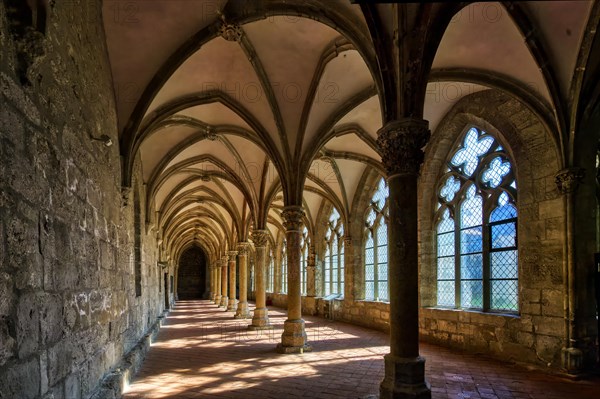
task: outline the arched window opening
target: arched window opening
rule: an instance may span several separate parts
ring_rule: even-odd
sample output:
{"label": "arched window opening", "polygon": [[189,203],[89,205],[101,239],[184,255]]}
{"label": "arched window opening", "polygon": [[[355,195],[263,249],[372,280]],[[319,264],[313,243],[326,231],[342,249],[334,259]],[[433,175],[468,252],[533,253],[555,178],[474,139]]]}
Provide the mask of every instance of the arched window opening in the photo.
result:
{"label": "arched window opening", "polygon": [[269,292],[273,292],[274,290],[274,275],[275,269],[274,264],[274,260],[272,251],[270,251],[269,254],[269,263],[267,271],[267,284],[266,291]]}
{"label": "arched window opening", "polygon": [[285,239],[284,239],[282,243],[281,260],[281,293],[282,293],[286,294],[287,292],[288,273],[287,272],[287,243]]}
{"label": "arched window opening", "polygon": [[438,202],[436,235],[437,251],[437,306],[490,311],[518,312],[518,274],[516,184],[512,163],[506,151],[492,135],[473,127],[467,131],[462,141],[452,152],[443,175],[437,187]]}
{"label": "arched window opening", "polygon": [[301,294],[306,296],[307,288],[307,265],[310,243],[310,239],[308,235],[308,230],[306,226],[302,230],[301,245],[301,272],[300,276],[301,284]]}
{"label": "arched window opening", "polygon": [[389,301],[388,273],[388,265],[387,261],[388,251],[387,244],[388,240],[387,229],[388,210],[387,199],[389,195],[389,191],[385,179],[380,178],[377,189],[372,198],[366,213],[365,228],[365,299],[376,301]]}
{"label": "arched window opening", "polygon": [[324,296],[333,294],[344,295],[344,242],[343,237],[344,233],[343,224],[339,213],[337,209],[333,208],[329,218],[325,235],[324,280]]}

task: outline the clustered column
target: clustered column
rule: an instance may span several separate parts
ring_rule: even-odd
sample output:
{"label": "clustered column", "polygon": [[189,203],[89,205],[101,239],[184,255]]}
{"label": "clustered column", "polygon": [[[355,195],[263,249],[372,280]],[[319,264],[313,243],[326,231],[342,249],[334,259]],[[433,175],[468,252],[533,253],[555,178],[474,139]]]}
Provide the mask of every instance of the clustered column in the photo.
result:
{"label": "clustered column", "polygon": [[236,251],[231,251],[227,254],[229,255],[229,301],[227,307],[227,311],[231,311],[235,312],[237,308],[236,289],[236,259],[238,252]]}
{"label": "clustered column", "polygon": [[248,243],[240,243],[237,248],[238,250],[239,282],[239,301],[236,313],[234,317],[237,318],[245,319],[249,317],[248,304],[247,298],[248,286],[248,268],[247,264],[248,256]]}
{"label": "clustered column", "polygon": [[584,176],[584,169],[573,167],[559,171],[555,177],[555,182],[559,191],[563,195],[566,213],[565,217],[566,233],[566,262],[563,262],[563,280],[565,296],[563,305],[564,309],[565,327],[565,345],[562,349],[562,364],[565,370],[571,374],[576,374],[582,371],[583,367],[583,352],[578,346],[578,334],[576,326],[576,299],[575,295],[576,289],[576,267],[574,242],[575,240],[575,194]]}
{"label": "clustered column", "polygon": [[274,328],[269,324],[268,311],[266,304],[266,281],[265,277],[266,267],[266,247],[268,234],[266,230],[254,230],[252,233],[252,240],[255,246],[256,255],[255,268],[255,293],[256,297],[255,302],[256,306],[253,315],[252,324],[247,327],[251,330],[256,330],[269,329]]}
{"label": "clustered column", "polygon": [[392,121],[379,130],[377,143],[383,164],[386,170],[389,190],[388,258],[390,293],[390,353],[385,356],[385,376],[380,386],[380,398],[431,398],[430,386],[425,380],[425,359],[419,356],[419,327],[418,268],[417,183],[420,166],[424,159],[423,149],[429,138],[428,122],[420,119],[406,118],[396,121]]}
{"label": "clustered column", "polygon": [[312,349],[307,343],[307,336],[305,330],[305,324],[301,314],[300,260],[301,256],[301,229],[304,212],[300,206],[287,206],[283,208],[282,216],[286,230],[287,255],[288,283],[288,318],[284,323],[284,329],[281,342],[277,347],[277,350],[282,353],[301,353]]}
{"label": "clustered column", "polygon": [[227,309],[228,303],[228,298],[227,294],[228,284],[228,263],[227,258],[225,255],[221,260],[220,264],[221,274],[221,299],[220,306]]}

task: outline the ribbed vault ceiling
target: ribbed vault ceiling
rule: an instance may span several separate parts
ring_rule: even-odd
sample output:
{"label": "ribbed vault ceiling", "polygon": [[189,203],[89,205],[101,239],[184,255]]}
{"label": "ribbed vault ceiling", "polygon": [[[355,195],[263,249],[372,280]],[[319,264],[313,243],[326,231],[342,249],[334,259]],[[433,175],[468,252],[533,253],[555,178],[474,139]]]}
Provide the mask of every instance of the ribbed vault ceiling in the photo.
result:
{"label": "ribbed vault ceiling", "polygon": [[[280,212],[286,196],[292,202],[298,186],[307,224],[312,231],[324,200],[332,203],[348,218],[364,175],[373,170],[383,173],[375,147],[376,131],[383,125],[380,76],[368,27],[360,7],[345,1],[234,2],[207,0],[181,0],[136,2],[134,9],[126,9],[119,0],[105,0],[103,6],[108,49],[112,68],[127,181],[134,158],[139,155],[147,191],[147,210],[168,254],[174,255],[195,240],[214,258],[236,242],[248,240],[249,227],[270,229],[273,240],[282,226]],[[433,132],[446,114],[461,98],[478,91],[494,88],[527,87],[524,91],[511,93],[548,118],[554,130],[561,131],[561,109],[571,87],[579,48],[592,4],[588,1],[518,3],[521,14],[524,10],[527,19],[497,3],[472,4],[458,13],[447,27],[436,51],[426,97],[424,114]],[[378,5],[384,31],[392,28],[390,5]],[[543,66],[530,45],[534,39],[543,44],[547,58]]]}

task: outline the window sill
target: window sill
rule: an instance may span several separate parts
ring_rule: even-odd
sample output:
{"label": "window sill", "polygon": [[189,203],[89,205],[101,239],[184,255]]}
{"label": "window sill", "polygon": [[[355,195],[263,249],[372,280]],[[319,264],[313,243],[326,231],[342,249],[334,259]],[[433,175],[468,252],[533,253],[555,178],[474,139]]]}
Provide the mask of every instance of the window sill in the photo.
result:
{"label": "window sill", "polygon": [[422,307],[422,309],[434,310],[439,311],[454,312],[473,313],[482,315],[499,316],[513,318],[520,318],[520,314],[516,313],[496,311],[485,311],[474,309],[468,309],[452,308],[433,306],[428,307]]}
{"label": "window sill", "polygon": [[388,305],[391,303],[388,301],[376,300],[372,300],[362,299],[361,300],[357,300],[356,302],[360,302],[369,304],[370,303],[375,304],[379,304]]}

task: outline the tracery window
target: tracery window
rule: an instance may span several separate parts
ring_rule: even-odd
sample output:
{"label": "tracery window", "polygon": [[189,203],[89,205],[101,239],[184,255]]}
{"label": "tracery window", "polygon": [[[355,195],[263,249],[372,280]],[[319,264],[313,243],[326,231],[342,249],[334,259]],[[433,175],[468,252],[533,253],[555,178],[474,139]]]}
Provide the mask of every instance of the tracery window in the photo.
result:
{"label": "tracery window", "polygon": [[325,235],[324,278],[324,295],[337,294],[344,295],[344,242],[343,238],[344,232],[343,224],[339,212],[334,207],[330,215]]}
{"label": "tracery window", "polygon": [[452,153],[445,173],[437,186],[438,208],[436,213],[437,227],[437,306],[495,311],[518,312],[518,275],[516,183],[511,161],[507,152],[492,135],[474,127],[467,131],[462,141]]}
{"label": "tracery window", "polygon": [[388,265],[387,258],[388,254],[387,245],[388,241],[387,228],[388,211],[387,200],[389,194],[389,190],[385,181],[382,177],[378,183],[378,187],[372,198],[366,213],[365,230],[365,299],[377,301],[389,301],[388,274]]}
{"label": "tracery window", "polygon": [[269,257],[269,263],[267,271],[267,284],[266,291],[269,292],[274,292],[274,277],[275,271],[273,254],[270,250]]}
{"label": "tracery window", "polygon": [[285,239],[284,239],[282,244],[281,259],[281,293],[287,293],[287,283],[288,279],[287,266],[287,255],[286,251],[287,247],[286,244],[287,244]]}
{"label": "tracery window", "polygon": [[307,265],[310,243],[310,239],[308,235],[308,230],[306,226],[302,230],[301,245],[301,272],[300,276],[301,286],[301,294],[306,296],[307,288]]}

